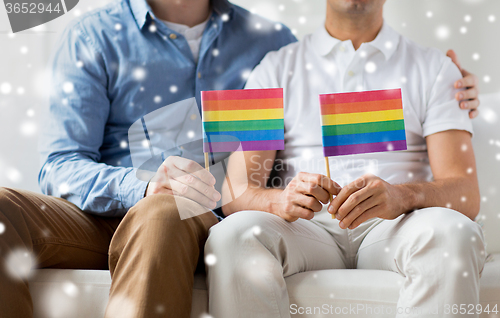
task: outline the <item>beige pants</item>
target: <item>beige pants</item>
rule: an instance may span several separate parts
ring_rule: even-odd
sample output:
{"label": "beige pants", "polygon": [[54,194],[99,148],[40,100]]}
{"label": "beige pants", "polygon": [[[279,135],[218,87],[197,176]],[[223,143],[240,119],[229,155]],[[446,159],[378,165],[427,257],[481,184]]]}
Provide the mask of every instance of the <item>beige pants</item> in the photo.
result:
{"label": "beige pants", "polygon": [[107,269],[109,264],[112,280],[109,302],[115,305],[107,307],[106,317],[167,317],[178,318],[190,316],[193,276],[210,227],[218,222],[216,217],[210,212],[184,220],[180,219],[176,204],[182,204],[183,211],[192,211],[194,215],[199,215],[201,207],[192,201],[176,199],[169,195],[156,195],[145,198],[127,212],[124,218],[106,218],[85,213],[68,201],[31,192],[0,188],[0,221],[6,228],[0,236],[0,309],[0,318],[29,318],[34,315],[27,282],[16,276],[4,266],[13,251],[24,250],[34,255],[37,268]]}
{"label": "beige pants", "polygon": [[[209,298],[209,313],[217,318],[260,317],[291,317],[287,290],[284,278],[299,272],[327,269],[376,269],[393,271],[404,277],[397,306],[403,308],[419,307],[421,317],[452,317],[445,314],[445,304],[477,304],[479,300],[479,279],[485,262],[484,239],[480,226],[458,212],[443,208],[427,208],[402,215],[394,220],[371,219],[353,230],[342,230],[326,211],[319,212],[312,221],[300,219],[292,224],[270,213],[252,211],[238,212],[230,216],[211,229],[205,248],[206,255],[213,254],[218,261],[208,268]],[[440,314],[421,314],[427,312],[434,313],[437,307]],[[399,315],[396,317],[410,317],[411,315]]]}

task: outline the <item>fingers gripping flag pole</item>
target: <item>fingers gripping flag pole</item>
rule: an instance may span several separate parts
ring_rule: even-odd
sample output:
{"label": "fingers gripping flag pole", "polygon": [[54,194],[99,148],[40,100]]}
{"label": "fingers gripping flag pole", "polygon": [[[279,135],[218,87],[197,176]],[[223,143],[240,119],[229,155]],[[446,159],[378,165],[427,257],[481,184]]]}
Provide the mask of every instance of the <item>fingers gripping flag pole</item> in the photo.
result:
{"label": "fingers gripping flag pole", "polygon": [[[203,130],[204,140],[203,149],[205,156],[205,168],[209,170],[208,153],[217,152],[284,150],[284,122],[283,99],[283,88],[274,89],[253,89],[210,91],[202,91],[201,95]],[[232,195],[233,196],[229,178],[226,172],[226,179]]]}
{"label": "fingers gripping flag pole", "polygon": [[392,89],[388,90],[382,90],[346,93],[326,94],[319,95],[320,101],[323,144],[323,148],[327,172],[327,176],[330,177],[328,157],[355,154],[391,151],[406,150],[407,147],[403,111],[401,89]]}

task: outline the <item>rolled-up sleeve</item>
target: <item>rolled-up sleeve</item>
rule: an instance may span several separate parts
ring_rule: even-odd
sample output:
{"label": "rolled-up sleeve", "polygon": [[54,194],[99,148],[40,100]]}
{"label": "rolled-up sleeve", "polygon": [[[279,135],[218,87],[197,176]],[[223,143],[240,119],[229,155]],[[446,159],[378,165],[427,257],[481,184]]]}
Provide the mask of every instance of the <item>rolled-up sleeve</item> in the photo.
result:
{"label": "rolled-up sleeve", "polygon": [[110,109],[110,102],[107,89],[108,79],[105,60],[102,53],[80,25],[76,24],[67,28],[63,35],[53,58],[51,86],[49,108],[42,124],[43,128],[40,138],[40,150],[42,158],[42,166],[39,176],[39,184],[43,193],[64,198],[76,205],[86,212],[112,216],[123,215],[143,197],[148,183],[136,178],[135,168],[114,167],[99,162],[101,156],[99,151],[103,141],[104,132]]}

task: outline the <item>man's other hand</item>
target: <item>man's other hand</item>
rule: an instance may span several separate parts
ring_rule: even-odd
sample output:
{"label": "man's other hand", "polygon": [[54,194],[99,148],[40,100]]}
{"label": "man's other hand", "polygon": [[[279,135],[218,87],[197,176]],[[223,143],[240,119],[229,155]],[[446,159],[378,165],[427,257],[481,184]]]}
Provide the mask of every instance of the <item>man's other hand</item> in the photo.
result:
{"label": "man's other hand", "polygon": [[314,212],[319,212],[322,208],[322,204],[327,204],[331,195],[337,195],[342,187],[324,175],[301,172],[291,181],[280,195],[278,205],[276,209],[276,214],[289,222],[293,222],[300,218],[311,220],[314,216]]}
{"label": "man's other hand", "polygon": [[162,193],[182,196],[192,200],[210,209],[215,209],[217,201],[221,200],[221,195],[214,187],[216,180],[213,175],[202,167],[197,163],[191,160],[185,158],[174,156],[169,156],[158,169],[155,175],[149,182],[145,195],[146,196]]}
{"label": "man's other hand", "polygon": [[394,219],[405,212],[405,202],[408,198],[401,187],[395,186],[390,184],[378,177],[370,174],[368,174],[359,178],[343,188],[337,196],[330,204],[328,211],[336,216],[340,221],[339,226],[343,229],[354,229],[362,223],[372,218]]}
{"label": "man's other hand", "polygon": [[462,74],[463,78],[455,82],[455,88],[465,88],[465,90],[461,91],[456,94],[456,98],[460,103],[460,108],[465,109],[470,109],[469,113],[469,117],[472,119],[476,117],[479,112],[478,108],[480,103],[478,98],[479,92],[477,85],[478,85],[478,80],[477,76],[469,72],[461,67],[460,63],[456,54],[453,50],[447,50],[447,56],[450,57],[460,70]]}

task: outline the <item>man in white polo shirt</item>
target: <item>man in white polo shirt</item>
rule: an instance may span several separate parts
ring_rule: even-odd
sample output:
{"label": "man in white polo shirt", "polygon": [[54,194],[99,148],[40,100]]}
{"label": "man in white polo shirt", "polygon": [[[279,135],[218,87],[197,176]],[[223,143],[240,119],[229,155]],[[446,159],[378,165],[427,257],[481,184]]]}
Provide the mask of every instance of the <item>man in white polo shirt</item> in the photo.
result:
{"label": "man in white polo shirt", "polygon": [[[485,262],[484,239],[480,228],[473,220],[479,212],[479,195],[474,156],[471,144],[472,127],[466,110],[460,110],[454,97],[459,92],[452,84],[462,76],[452,61],[438,50],[425,48],[401,36],[383,21],[383,0],[328,0],[325,26],[300,41],[268,54],[254,70],[245,88],[283,87],[285,100],[285,151],[234,153],[228,168],[235,191],[245,191],[244,195],[222,208],[229,217],[212,228],[205,252],[214,255],[217,262],[209,268],[210,313],[215,317],[289,317],[291,310],[284,278],[299,272],[314,270],[354,268],[397,271],[403,278],[396,317],[452,317],[452,305],[475,306],[479,300],[479,278]],[[408,151],[344,156],[329,158],[333,181],[325,176],[318,94],[392,88],[402,88],[404,114]],[[328,206],[329,195],[336,196]],[[249,189],[242,188],[248,178]]]}

